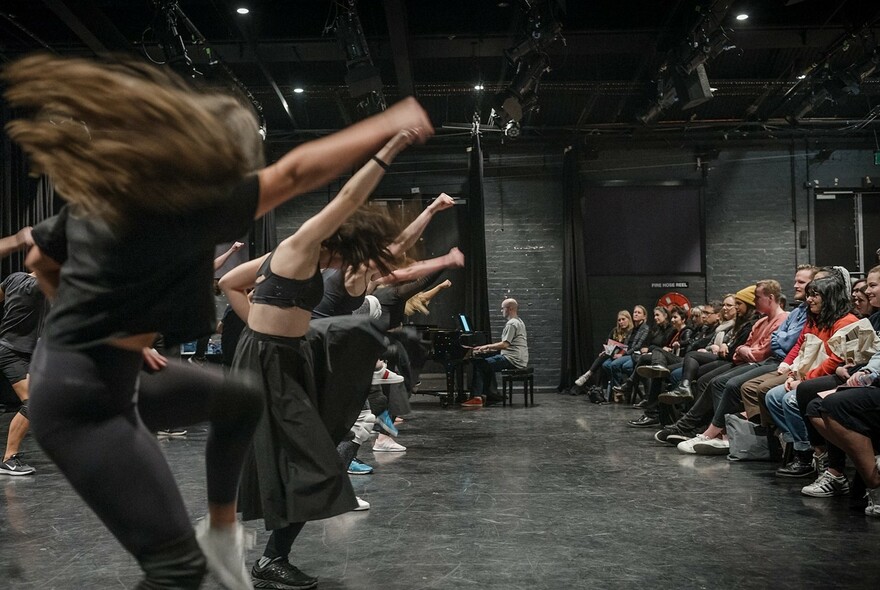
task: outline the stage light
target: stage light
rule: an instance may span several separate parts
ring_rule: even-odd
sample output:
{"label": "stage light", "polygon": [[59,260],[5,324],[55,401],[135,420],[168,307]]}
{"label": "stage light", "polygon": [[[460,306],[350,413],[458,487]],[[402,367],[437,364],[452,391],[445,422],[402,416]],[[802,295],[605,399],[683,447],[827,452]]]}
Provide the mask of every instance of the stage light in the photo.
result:
{"label": "stage light", "polygon": [[300,94],[304,93],[304,89],[300,87],[295,87],[292,91],[296,94]]}
{"label": "stage light", "polygon": [[484,86],[482,84],[478,84],[474,86],[474,90],[480,91],[484,90]]}
{"label": "stage light", "polygon": [[236,9],[236,12],[240,15],[246,15],[250,12],[248,8],[244,7],[240,7]]}
{"label": "stage light", "polygon": [[735,17],[737,21],[744,21],[748,19],[749,15],[745,13],[741,13],[736,15],[736,17]]}

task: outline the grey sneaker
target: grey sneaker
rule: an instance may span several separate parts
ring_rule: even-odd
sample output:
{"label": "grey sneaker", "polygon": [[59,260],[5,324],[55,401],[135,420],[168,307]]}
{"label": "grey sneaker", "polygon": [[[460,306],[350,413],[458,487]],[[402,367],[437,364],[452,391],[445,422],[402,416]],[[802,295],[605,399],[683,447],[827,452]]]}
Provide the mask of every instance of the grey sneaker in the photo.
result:
{"label": "grey sneaker", "polygon": [[848,494],[850,490],[850,485],[845,475],[837,476],[832,475],[826,468],[813,483],[802,488],[801,493],[804,495],[814,497],[830,497]]}
{"label": "grey sneaker", "polygon": [[24,462],[20,453],[12,455],[8,460],[0,463],[0,474],[15,476],[31,475],[31,474],[35,473],[35,469]]}

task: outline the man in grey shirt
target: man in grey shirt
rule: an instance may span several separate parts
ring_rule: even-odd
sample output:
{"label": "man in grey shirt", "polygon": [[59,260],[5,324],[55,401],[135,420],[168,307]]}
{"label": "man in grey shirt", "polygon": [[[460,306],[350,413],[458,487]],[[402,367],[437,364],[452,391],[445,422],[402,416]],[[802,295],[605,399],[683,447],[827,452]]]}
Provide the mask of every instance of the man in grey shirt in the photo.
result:
{"label": "man in grey shirt", "polygon": [[466,409],[477,408],[499,402],[502,398],[497,393],[497,385],[494,374],[504,369],[525,369],[528,363],[528,349],[526,327],[518,315],[518,305],[515,299],[507,298],[502,303],[502,314],[507,321],[502,334],[501,341],[473,348],[474,355],[489,353],[493,354],[480,358],[475,357],[472,364],[471,398],[461,405]]}

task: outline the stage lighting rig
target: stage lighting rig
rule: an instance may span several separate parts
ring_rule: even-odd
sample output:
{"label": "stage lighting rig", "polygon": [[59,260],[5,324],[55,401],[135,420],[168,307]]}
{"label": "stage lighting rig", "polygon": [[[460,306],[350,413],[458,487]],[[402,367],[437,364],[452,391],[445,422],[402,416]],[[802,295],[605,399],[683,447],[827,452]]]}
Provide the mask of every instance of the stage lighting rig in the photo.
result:
{"label": "stage lighting rig", "polygon": [[338,13],[335,22],[335,29],[337,38],[346,56],[346,63],[347,73],[345,77],[346,84],[352,97],[358,100],[358,110],[365,116],[385,110],[387,107],[383,91],[383,85],[379,70],[374,65],[370,56],[369,49],[356,8],[355,0],[350,0],[346,8]]}
{"label": "stage lighting rig", "polygon": [[559,39],[565,40],[561,35],[562,27],[557,17],[561,10],[561,3],[557,0],[521,1],[526,14],[526,25],[522,40],[512,47],[504,51],[505,58],[516,67],[516,72],[512,81],[506,88],[493,97],[490,122],[503,131],[507,137],[515,138],[520,135],[522,118],[530,112],[538,108],[537,91],[542,75],[550,70],[550,61],[546,50]]}

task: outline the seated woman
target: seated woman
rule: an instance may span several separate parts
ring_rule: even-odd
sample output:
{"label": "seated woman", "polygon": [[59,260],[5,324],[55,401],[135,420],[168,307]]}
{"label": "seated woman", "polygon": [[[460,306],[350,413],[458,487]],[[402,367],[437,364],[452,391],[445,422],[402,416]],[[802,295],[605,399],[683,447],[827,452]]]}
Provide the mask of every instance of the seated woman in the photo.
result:
{"label": "seated woman", "polygon": [[[609,359],[613,360],[623,355],[627,351],[621,346],[617,346],[617,343],[625,343],[629,336],[633,330],[633,318],[628,310],[620,310],[617,315],[616,325],[610,332],[605,345],[600,353],[586,372],[575,380],[575,386],[569,390],[572,395],[583,393],[585,387],[591,383],[593,377],[597,376],[599,369],[605,361]],[[609,346],[611,350],[610,355],[607,349]]]}
{"label": "seated woman", "polygon": [[802,382],[833,374],[843,361],[828,344],[828,340],[839,330],[859,320],[851,311],[850,292],[839,274],[816,278],[808,284],[806,290],[808,313],[806,324],[796,344],[784,361],[791,369],[786,382],[769,390],[765,397],[765,404],[772,419],[783,434],[783,439],[794,446],[794,459],[776,471],[777,475],[785,477],[806,477],[814,472],[813,453],[805,423],[798,406],[796,391],[798,385]]}
{"label": "seated woman", "polygon": [[660,305],[654,309],[655,324],[650,330],[647,345],[643,347],[635,368],[628,378],[619,386],[614,389],[615,393],[621,394],[628,398],[638,391],[642,378],[651,379],[657,377],[665,377],[669,372],[667,368],[667,355],[674,363],[678,358],[676,351],[680,349],[680,339],[685,328],[685,311],[675,305],[670,311]]}
{"label": "seated woman", "polygon": [[867,280],[864,279],[857,282],[852,291],[852,302],[855,314],[861,318],[869,318],[878,311],[878,308],[874,307],[873,302],[868,298],[867,291]]}
{"label": "seated woman", "polygon": [[647,317],[647,311],[642,305],[636,305],[632,311],[633,328],[625,342],[626,348],[625,352],[617,358],[606,358],[602,363],[602,368],[612,386],[619,384],[623,379],[623,375],[628,375],[632,370],[635,361],[648,338],[649,327],[646,321]]}

